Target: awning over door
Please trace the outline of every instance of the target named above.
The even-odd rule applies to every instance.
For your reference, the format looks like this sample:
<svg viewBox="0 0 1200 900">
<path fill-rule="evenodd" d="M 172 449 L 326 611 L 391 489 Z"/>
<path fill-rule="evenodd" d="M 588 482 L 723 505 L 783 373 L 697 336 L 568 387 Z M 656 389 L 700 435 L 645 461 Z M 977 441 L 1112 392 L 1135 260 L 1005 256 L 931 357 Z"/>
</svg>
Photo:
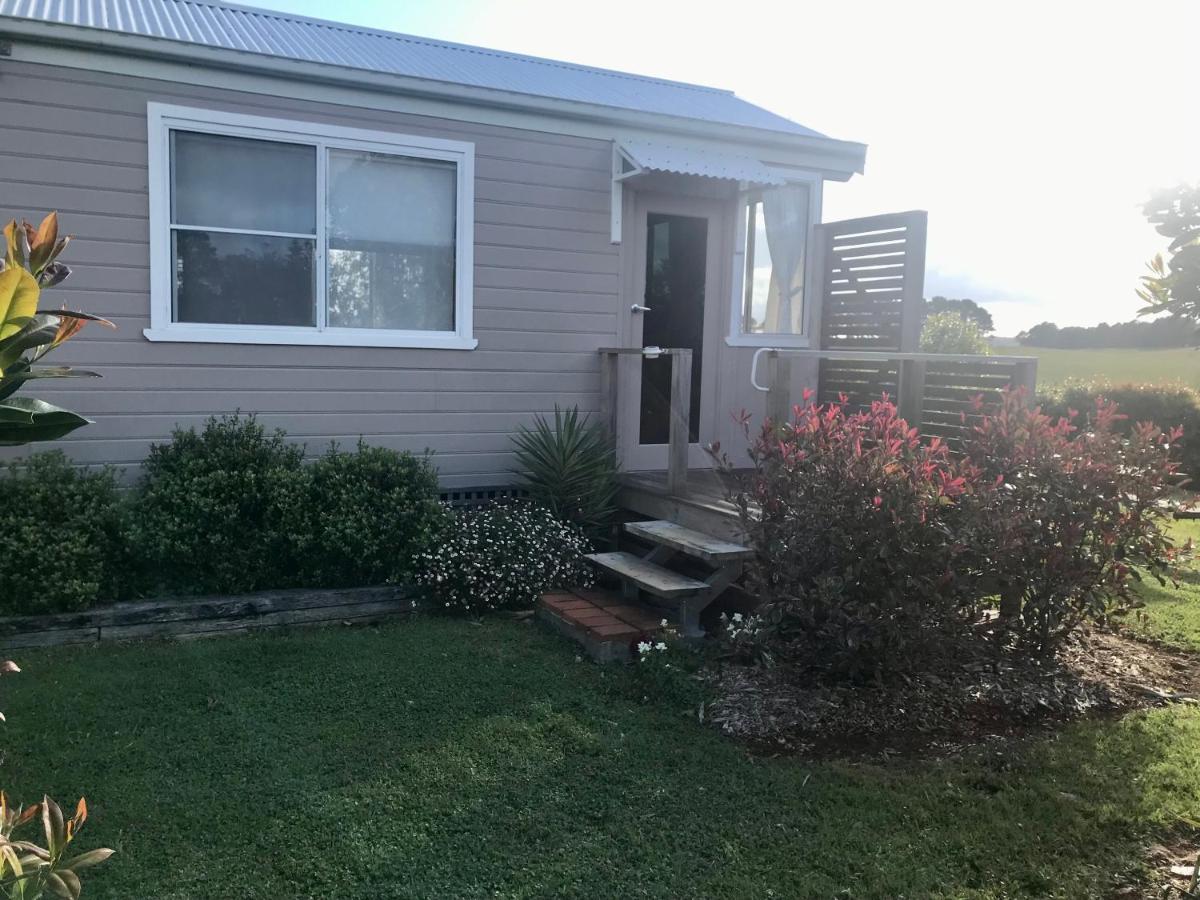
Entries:
<svg viewBox="0 0 1200 900">
<path fill-rule="evenodd" d="M 752 183 L 758 185 L 782 185 L 787 181 L 781 172 L 752 157 L 721 152 L 693 146 L 646 141 L 622 141 L 616 146 L 622 164 L 614 176 L 621 180 L 649 171 L 667 172 Z"/>
<path fill-rule="evenodd" d="M 615 244 L 620 243 L 622 230 L 621 211 L 623 184 L 653 171 L 727 180 L 757 186 L 776 186 L 786 184 L 788 180 L 782 172 L 751 156 L 721 152 L 695 146 L 643 140 L 627 140 L 613 143 L 612 203 L 611 210 L 611 241 Z"/>
</svg>

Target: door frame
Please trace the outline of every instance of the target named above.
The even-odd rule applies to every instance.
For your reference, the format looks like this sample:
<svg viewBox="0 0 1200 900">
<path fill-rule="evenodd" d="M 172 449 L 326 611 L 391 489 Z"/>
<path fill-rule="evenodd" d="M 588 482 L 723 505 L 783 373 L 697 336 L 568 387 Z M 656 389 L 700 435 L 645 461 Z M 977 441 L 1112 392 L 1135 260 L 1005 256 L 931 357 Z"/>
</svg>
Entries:
<svg viewBox="0 0 1200 900">
<path fill-rule="evenodd" d="M 619 321 L 623 347 L 642 347 L 642 325 L 644 317 L 654 313 L 632 313 L 632 304 L 645 304 L 647 233 L 647 215 L 655 214 L 688 216 L 707 219 L 704 314 L 700 384 L 692 384 L 692 392 L 700 391 L 698 441 L 689 445 L 688 462 L 690 468 L 710 468 L 714 463 L 704 447 L 717 439 L 717 400 L 725 289 L 728 285 L 730 260 L 724 259 L 729 211 L 729 203 L 723 199 L 644 191 L 626 191 L 622 241 L 624 261 L 622 300 Z M 667 469 L 667 444 L 640 445 L 641 357 L 622 357 L 627 361 L 620 369 L 618 395 L 622 399 L 618 411 L 618 453 L 623 468 L 630 471 L 653 471 Z"/>
</svg>

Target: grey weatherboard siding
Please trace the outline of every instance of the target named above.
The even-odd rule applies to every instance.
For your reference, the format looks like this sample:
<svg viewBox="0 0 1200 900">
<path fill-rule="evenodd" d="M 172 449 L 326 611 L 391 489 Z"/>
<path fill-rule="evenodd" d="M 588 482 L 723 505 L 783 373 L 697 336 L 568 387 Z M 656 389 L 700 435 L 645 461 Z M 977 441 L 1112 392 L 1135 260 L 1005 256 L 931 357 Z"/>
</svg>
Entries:
<svg viewBox="0 0 1200 900">
<path fill-rule="evenodd" d="M 65 284 L 46 293 L 42 305 L 63 305 L 111 318 L 117 332 L 94 327 L 55 353 L 54 362 L 101 370 L 103 380 L 39 382 L 37 394 L 96 420 L 57 444 L 79 463 L 137 466 L 153 442 L 165 440 L 174 426 L 199 426 L 210 414 L 256 412 L 265 425 L 282 427 L 316 456 L 333 440 L 350 445 L 362 434 L 371 444 L 416 451 L 432 449 L 446 487 L 502 483 L 511 479 L 510 434 L 522 423 L 560 403 L 595 412 L 600 404 L 597 348 L 618 343 L 620 249 L 609 242 L 611 144 L 607 141 L 262 95 L 5 59 L 0 66 L 0 213 L 5 220 L 59 211 L 63 229 L 76 237 L 63 258 L 74 272 Z M 480 345 L 473 351 L 345 347 L 148 342 L 141 331 L 150 325 L 146 108 L 153 101 L 469 141 L 476 145 L 474 334 Z"/>
</svg>

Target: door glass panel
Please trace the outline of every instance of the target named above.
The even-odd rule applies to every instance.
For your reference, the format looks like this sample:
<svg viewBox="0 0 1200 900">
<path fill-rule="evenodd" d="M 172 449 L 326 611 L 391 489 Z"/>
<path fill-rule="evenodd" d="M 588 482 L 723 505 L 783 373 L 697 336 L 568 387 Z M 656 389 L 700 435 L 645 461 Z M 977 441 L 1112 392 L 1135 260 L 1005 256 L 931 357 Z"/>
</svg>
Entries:
<svg viewBox="0 0 1200 900">
<path fill-rule="evenodd" d="M 690 348 L 692 352 L 692 383 L 689 416 L 689 441 L 698 442 L 703 339 L 708 222 L 707 218 L 649 213 L 647 217 L 647 250 L 644 304 L 651 310 L 643 314 L 643 345 L 667 348 Z M 668 442 L 670 425 L 670 356 L 643 360 L 641 384 L 640 444 L 664 444 Z"/>
</svg>

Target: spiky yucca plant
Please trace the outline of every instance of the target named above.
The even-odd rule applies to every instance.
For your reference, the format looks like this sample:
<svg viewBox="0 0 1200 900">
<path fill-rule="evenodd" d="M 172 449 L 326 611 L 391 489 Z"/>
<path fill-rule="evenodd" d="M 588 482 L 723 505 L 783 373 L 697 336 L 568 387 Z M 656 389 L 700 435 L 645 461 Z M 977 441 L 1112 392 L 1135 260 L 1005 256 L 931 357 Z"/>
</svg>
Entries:
<svg viewBox="0 0 1200 900">
<path fill-rule="evenodd" d="M 607 431 L 599 422 L 592 422 L 575 407 L 564 411 L 556 405 L 552 422 L 538 414 L 532 428 L 521 427 L 513 439 L 516 448 L 517 470 L 531 500 L 547 508 L 560 520 L 578 526 L 591 536 L 600 536 L 614 515 L 618 471 L 615 454 Z"/>
</svg>

